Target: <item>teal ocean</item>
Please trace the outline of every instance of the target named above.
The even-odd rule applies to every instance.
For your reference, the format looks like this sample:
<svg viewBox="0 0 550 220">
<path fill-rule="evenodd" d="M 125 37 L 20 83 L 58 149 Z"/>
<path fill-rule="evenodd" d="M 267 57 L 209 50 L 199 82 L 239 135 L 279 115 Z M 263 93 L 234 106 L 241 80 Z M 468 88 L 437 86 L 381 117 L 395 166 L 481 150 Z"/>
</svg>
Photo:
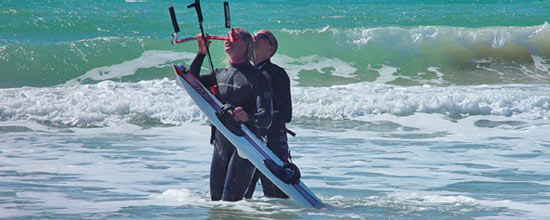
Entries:
<svg viewBox="0 0 550 220">
<path fill-rule="evenodd" d="M 467 85 L 517 83 L 549 83 L 550 28 L 548 24 L 550 9 L 548 1 L 342 1 L 335 2 L 323 1 L 300 2 L 296 1 L 231 1 L 232 25 L 243 27 L 252 32 L 262 29 L 271 29 L 276 33 L 281 45 L 279 52 L 286 61 L 299 66 L 319 65 L 313 70 L 307 67 L 293 72 L 296 82 L 309 86 L 323 86 L 375 81 L 380 75 L 380 70 L 391 70 L 391 84 L 404 85 L 440 84 L 447 85 Z M 137 59 L 147 52 L 153 50 L 194 53 L 196 49 L 193 43 L 175 47 L 170 45 L 170 35 L 173 31 L 167 9 L 171 5 L 175 6 L 182 31 L 179 36 L 192 36 L 199 31 L 194 10 L 186 8 L 187 2 L 179 1 L 11 1 L 2 1 L 0 16 L 0 59 L 2 63 L 0 88 L 10 88 L 26 86 L 46 87 L 62 84 L 83 75 L 94 68 L 110 66 Z M 102 73 L 111 73 L 116 80 L 135 82 L 172 76 L 169 66 L 159 67 L 166 58 L 141 67 L 137 71 L 118 74 L 111 70 Z M 219 35 L 225 34 L 223 10 L 221 1 L 203 1 L 206 32 Z M 224 57 L 220 43 L 215 43 L 212 50 L 219 65 Z M 324 61 L 343 65 L 320 65 Z M 174 56 L 170 61 L 182 60 Z"/>
<path fill-rule="evenodd" d="M 550 212 L 550 0 L 469 0 L 449 1 L 437 0 L 249 1 L 229 1 L 232 26 L 245 28 L 252 33 L 262 29 L 272 30 L 279 41 L 279 49 L 272 61 L 286 69 L 292 81 L 293 121 L 287 125 L 297 136 L 289 139 L 294 161 L 302 170 L 302 180 L 331 207 L 321 210 L 306 209 L 291 200 L 266 198 L 259 189 L 252 199 L 234 203 L 210 201 L 208 187 L 211 152 L 208 122 L 183 89 L 177 87 L 171 65 L 175 63 L 190 64 L 197 51 L 195 42 L 171 46 L 172 25 L 167 7 L 174 6 L 181 30 L 180 39 L 199 32 L 195 10 L 185 7 L 193 1 L 114 0 L 110 1 L 54 0 L 0 0 L 0 219 L 546 219 Z M 222 1 L 201 1 L 205 32 L 214 35 L 225 35 Z M 221 42 L 213 42 L 211 51 L 215 67 L 226 66 Z"/>
</svg>

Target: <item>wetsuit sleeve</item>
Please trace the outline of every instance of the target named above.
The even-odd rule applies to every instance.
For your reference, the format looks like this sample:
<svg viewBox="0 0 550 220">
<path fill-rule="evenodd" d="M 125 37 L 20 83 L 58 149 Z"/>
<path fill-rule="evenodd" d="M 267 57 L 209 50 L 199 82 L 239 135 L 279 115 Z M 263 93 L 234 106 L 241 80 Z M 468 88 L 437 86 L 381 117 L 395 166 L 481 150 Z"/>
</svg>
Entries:
<svg viewBox="0 0 550 220">
<path fill-rule="evenodd" d="M 255 87 L 255 93 L 257 110 L 253 115 L 249 116 L 257 127 L 263 128 L 267 128 L 271 125 L 272 119 L 272 90 L 269 76 L 262 71 L 262 78 Z"/>
<path fill-rule="evenodd" d="M 202 64 L 204 60 L 205 56 L 204 54 L 198 53 L 195 58 L 192 62 L 190 67 L 190 71 L 205 87 L 209 87 L 215 85 L 216 85 L 216 81 L 215 72 L 210 72 L 209 74 L 205 74 L 201 75 L 200 73 Z"/>
</svg>

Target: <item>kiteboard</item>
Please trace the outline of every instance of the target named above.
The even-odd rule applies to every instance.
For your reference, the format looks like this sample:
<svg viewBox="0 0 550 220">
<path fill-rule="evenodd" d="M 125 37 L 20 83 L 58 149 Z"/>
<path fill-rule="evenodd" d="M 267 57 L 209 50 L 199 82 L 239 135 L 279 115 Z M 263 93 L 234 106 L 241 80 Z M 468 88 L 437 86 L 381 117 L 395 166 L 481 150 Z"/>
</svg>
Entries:
<svg viewBox="0 0 550 220">
<path fill-rule="evenodd" d="M 195 77 L 182 65 L 173 65 L 177 77 L 176 81 L 179 86 L 184 87 L 190 96 L 215 127 L 236 147 L 240 156 L 247 159 L 266 177 L 291 198 L 306 207 L 321 209 L 326 206 L 299 178 L 299 170 L 298 177 L 285 175 L 288 170 L 288 164 L 283 163 L 259 138 L 244 125 L 235 123 L 231 124 L 227 119 L 224 119 L 224 105 L 204 87 L 200 81 Z"/>
</svg>

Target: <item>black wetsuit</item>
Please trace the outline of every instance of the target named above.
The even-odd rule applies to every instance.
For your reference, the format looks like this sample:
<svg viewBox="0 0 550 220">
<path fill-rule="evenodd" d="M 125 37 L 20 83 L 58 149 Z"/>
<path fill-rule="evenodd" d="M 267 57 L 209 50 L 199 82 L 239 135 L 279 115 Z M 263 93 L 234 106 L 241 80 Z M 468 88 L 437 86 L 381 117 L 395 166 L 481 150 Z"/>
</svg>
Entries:
<svg viewBox="0 0 550 220">
<path fill-rule="evenodd" d="M 249 119 L 245 124 L 250 130 L 259 135 L 259 129 L 270 127 L 272 116 L 272 96 L 269 76 L 248 63 L 238 64 L 230 64 L 229 68 L 218 69 L 208 74 L 200 75 L 201 66 L 205 56 L 199 53 L 193 61 L 190 68 L 191 73 L 200 80 L 205 87 L 217 86 L 218 93 L 217 96 L 220 101 L 225 104 L 230 104 L 236 107 L 242 107 L 248 115 Z M 236 201 L 242 199 L 252 179 L 255 168 L 248 160 L 240 157 L 232 144 L 225 138 L 221 132 L 215 130 L 213 135 L 214 137 L 214 149 L 210 174 L 210 191 L 212 200 Z"/>
<path fill-rule="evenodd" d="M 287 134 L 285 124 L 291 121 L 292 113 L 292 107 L 290 85 L 290 80 L 285 70 L 277 65 L 273 64 L 269 59 L 255 66 L 260 70 L 268 73 L 271 79 L 271 83 L 273 94 L 273 119 L 270 128 L 263 132 L 267 137 L 267 145 L 285 164 L 289 158 L 289 153 L 287 139 Z M 251 198 L 259 175 L 261 181 L 264 195 L 269 197 L 288 198 L 286 194 L 276 187 L 272 182 L 259 172 L 257 172 L 246 195 L 247 198 Z"/>
</svg>

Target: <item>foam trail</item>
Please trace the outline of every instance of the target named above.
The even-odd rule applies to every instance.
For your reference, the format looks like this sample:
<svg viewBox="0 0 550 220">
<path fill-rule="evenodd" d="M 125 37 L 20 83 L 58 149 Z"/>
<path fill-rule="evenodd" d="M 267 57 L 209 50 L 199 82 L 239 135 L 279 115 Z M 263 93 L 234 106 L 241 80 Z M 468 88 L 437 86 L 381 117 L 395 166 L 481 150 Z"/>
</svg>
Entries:
<svg viewBox="0 0 550 220">
<path fill-rule="evenodd" d="M 354 78 L 353 74 L 358 70 L 350 64 L 344 61 L 337 58 L 329 58 L 323 57 L 316 55 L 306 56 L 295 58 L 290 57 L 285 55 L 278 54 L 273 57 L 273 62 L 285 68 L 291 80 L 295 81 L 299 79 L 299 73 L 302 71 L 309 71 L 314 70 L 320 73 L 325 73 L 328 68 L 330 75 L 346 78 Z"/>
<path fill-rule="evenodd" d="M 532 58 L 536 69 L 542 72 L 548 74 L 546 75 L 550 76 L 550 59 L 545 59 L 539 56 L 533 55 L 532 54 Z"/>
<path fill-rule="evenodd" d="M 184 189 L 169 189 L 163 192 L 159 195 L 152 196 L 153 198 L 162 202 L 168 205 L 180 206 L 189 205 L 199 205 L 206 206 L 211 205 L 210 201 L 206 199 L 205 195 L 201 195 L 197 192 L 192 191 L 188 189 L 182 188 Z"/>
<path fill-rule="evenodd" d="M 370 65 L 369 64 L 369 69 L 378 72 L 380 76 L 372 83 L 378 84 L 382 84 L 390 82 L 395 80 L 400 77 L 392 75 L 397 72 L 398 69 L 394 67 L 389 66 L 382 64 L 380 69 L 375 69 L 370 67 Z"/>
<path fill-rule="evenodd" d="M 533 31 L 531 35 L 530 34 L 529 38 L 532 38 L 536 36 L 549 26 L 548 23 L 549 22 L 545 22 L 544 24 L 540 26 L 541 27 Z"/>
<path fill-rule="evenodd" d="M 438 67 L 429 67 L 428 66 L 427 71 L 435 73 L 438 79 L 439 84 L 440 83 L 444 81 L 443 78 L 444 74 L 441 72 L 440 71 Z"/>
<path fill-rule="evenodd" d="M 141 56 L 135 59 L 126 61 L 119 64 L 108 66 L 95 68 L 87 72 L 83 75 L 67 82 L 68 85 L 73 85 L 88 79 L 99 81 L 118 78 L 135 74 L 138 69 L 141 69 L 157 67 L 163 67 L 169 65 L 165 63 L 181 60 L 192 60 L 195 56 L 195 54 L 169 51 L 150 50 L 144 52 Z"/>
</svg>

